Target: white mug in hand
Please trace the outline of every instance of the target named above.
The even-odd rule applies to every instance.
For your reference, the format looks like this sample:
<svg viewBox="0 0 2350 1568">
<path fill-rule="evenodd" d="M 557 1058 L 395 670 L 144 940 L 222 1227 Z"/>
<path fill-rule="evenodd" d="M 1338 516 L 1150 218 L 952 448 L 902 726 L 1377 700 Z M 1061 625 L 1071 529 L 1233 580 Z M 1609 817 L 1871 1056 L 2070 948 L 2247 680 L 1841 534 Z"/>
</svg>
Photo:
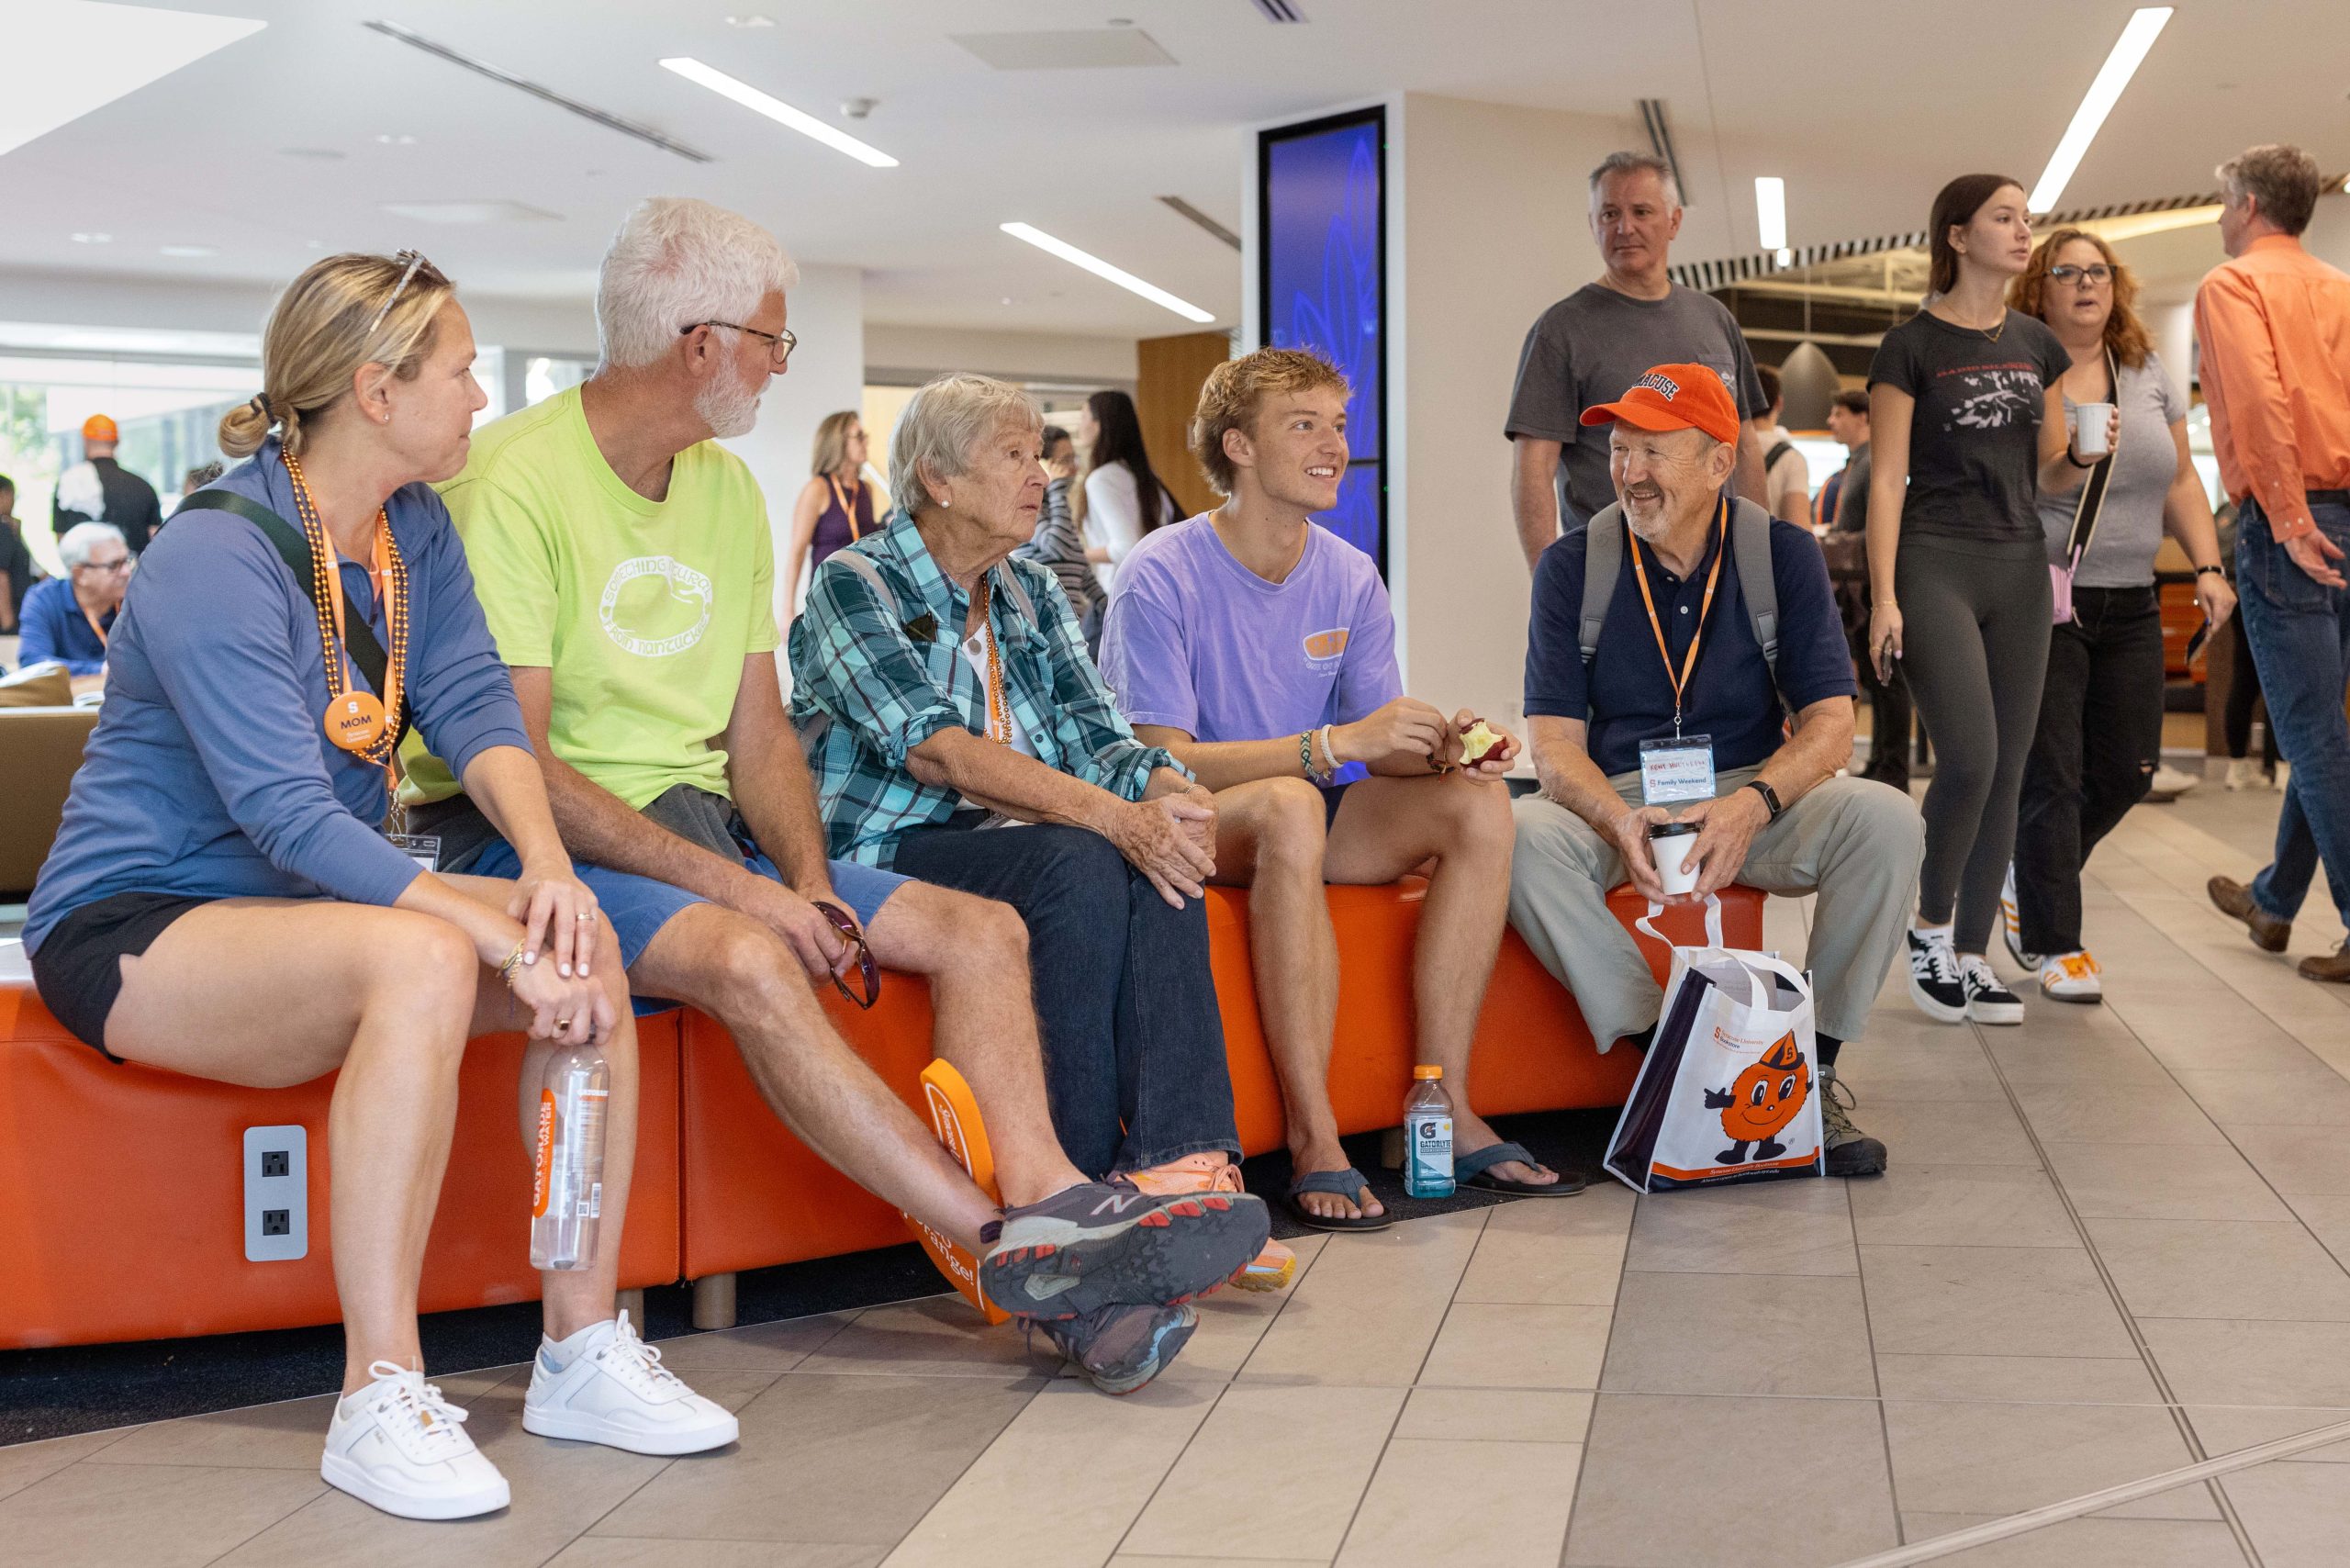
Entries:
<svg viewBox="0 0 2350 1568">
<path fill-rule="evenodd" d="M 2109 431 L 2115 407 L 2112 403 L 2100 402 L 2076 405 L 2076 448 L 2080 456 L 2087 458 L 2103 457 L 2109 453 Z"/>
<path fill-rule="evenodd" d="M 1665 895 L 1676 896 L 1693 893 L 1698 878 L 1695 867 L 1688 864 L 1688 855 L 1700 830 L 1696 822 L 1675 821 L 1653 825 L 1649 831 L 1649 844 Z"/>
</svg>

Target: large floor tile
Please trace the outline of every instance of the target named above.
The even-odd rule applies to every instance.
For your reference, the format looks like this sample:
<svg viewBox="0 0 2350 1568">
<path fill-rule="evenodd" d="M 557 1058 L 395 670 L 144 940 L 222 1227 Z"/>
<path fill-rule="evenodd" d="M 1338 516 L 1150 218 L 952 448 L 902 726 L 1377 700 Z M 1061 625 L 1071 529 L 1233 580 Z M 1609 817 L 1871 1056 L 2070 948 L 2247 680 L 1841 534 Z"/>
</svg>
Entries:
<svg viewBox="0 0 2350 1568">
<path fill-rule="evenodd" d="M 2028 1510 L 2187 1465 L 2195 1460 L 2168 1409 L 2146 1406 L 1886 1401 L 1885 1414 L 1896 1491 L 1904 1506 L 1929 1512 L 2005 1514 Z M 2217 1509 L 2204 1488 L 2188 1486 L 2124 1506 L 2121 1511 L 2137 1517 L 2217 1518 Z"/>
<path fill-rule="evenodd" d="M 1110 1568 L 1227 1568 L 1234 1560 L 1221 1557 L 1184 1555 L 1161 1555 L 1122 1552 L 1111 1560 Z M 1247 1560 L 1248 1568 L 1329 1568 L 1324 1559 L 1282 1559 L 1251 1558 Z"/>
<path fill-rule="evenodd" d="M 1612 1393 L 1873 1397 L 1877 1391 L 1859 1280 L 1854 1278 L 1628 1272 L 1600 1386 Z"/>
<path fill-rule="evenodd" d="M 2266 1182 L 2280 1194 L 2350 1196 L 2350 1138 L 2337 1129 L 2249 1124 L 2231 1127 L 2228 1137 Z"/>
<path fill-rule="evenodd" d="M 2343 1486 L 2339 1472 L 2330 1466 L 2269 1463 L 2223 1477 L 2221 1484 L 2242 1519 L 2265 1568 L 2340 1568 L 2350 1536 L 2350 1487 Z"/>
<path fill-rule="evenodd" d="M 2350 1267 L 2350 1197 L 2297 1194 L 2284 1200 L 2292 1213 L 2335 1259 Z"/>
<path fill-rule="evenodd" d="M 714 1332 L 688 1335 L 663 1340 L 659 1345 L 666 1364 L 675 1371 L 784 1372 L 798 1366 L 855 1320 L 855 1313 L 842 1313 L 776 1321 Z"/>
<path fill-rule="evenodd" d="M 140 1428 L 93 1456 L 93 1462 L 263 1467 L 317 1473 L 336 1396 L 330 1394 L 158 1422 Z"/>
<path fill-rule="evenodd" d="M 2223 1146 L 2164 1147 L 2160 1145 L 2051 1142 L 2044 1146 L 2054 1174 L 2076 1209 L 2086 1218 L 2274 1221 L 2288 1219 L 2289 1212 L 2268 1185 L 2235 1148 Z"/>
<path fill-rule="evenodd" d="M 72 1464 L 0 1499 L 0 1558 L 42 1568 L 192 1568 L 209 1563 L 327 1490 L 317 1475 L 263 1469 Z"/>
<path fill-rule="evenodd" d="M 1336 1561 L 1340 1568 L 1556 1568 L 1564 1543 L 1581 1454 L 1579 1445 L 1530 1442 L 1459 1441 L 1398 1438 L 1390 1442 Z"/>
<path fill-rule="evenodd" d="M 1920 1028 L 1936 1030 L 1934 1038 L 1915 1043 L 1888 1041 L 1873 1022 L 1869 1037 L 1846 1044 L 1838 1059 L 1838 1075 L 1865 1103 L 1877 1098 L 1910 1102 L 1964 1101 L 2004 1101 L 2005 1092 L 1982 1052 L 1961 1046 L 1957 1037 L 1921 1019 Z"/>
<path fill-rule="evenodd" d="M 1546 1441 L 1581 1443 L 1586 1436 L 1595 1395 L 1582 1391 L 1419 1387 L 1412 1391 L 1393 1433 L 1398 1438 L 1464 1440 Z"/>
<path fill-rule="evenodd" d="M 886 1555 L 884 1548 L 846 1544 L 711 1540 L 658 1540 L 621 1538 L 587 1537 L 576 1540 L 547 1562 L 546 1568 L 877 1568 Z"/>
<path fill-rule="evenodd" d="M 2350 1323 L 2140 1318 L 2137 1325 L 2177 1398 L 2184 1405 L 2350 1407 Z"/>
<path fill-rule="evenodd" d="M 1609 1336 L 1610 1308 L 1576 1305 L 1535 1305 L 1461 1302 L 1452 1306 L 1416 1380 L 1424 1384 L 1480 1387 L 1588 1389 L 1596 1388 Z"/>
<path fill-rule="evenodd" d="M 2244 1568 L 2245 1562 L 2227 1524 L 2217 1521 L 2092 1518 L 2062 1522 L 1998 1542 L 1955 1552 L 1935 1560 L 1932 1568 Z M 1905 1511 L 1902 1516 L 1906 1539 L 1914 1543 L 1946 1535 L 1996 1517 Z"/>
<path fill-rule="evenodd" d="M 1401 1222 L 1384 1233 L 1332 1235 L 1305 1275 L 1281 1300 L 1280 1312 L 1240 1369 L 1243 1381 L 1320 1382 L 1347 1384 L 1409 1384 L 1416 1377 L 1491 1211 L 1480 1209 Z"/>
<path fill-rule="evenodd" d="M 1173 1383 L 1156 1383 L 1123 1399 L 1110 1400 L 1071 1379 L 1046 1389 L 1025 1406 L 889 1555 L 890 1568 L 1096 1568 L 1111 1555 L 1215 1403 L 1217 1389 Z"/>
<path fill-rule="evenodd" d="M 852 1375 L 789 1372 L 742 1411 L 742 1441 L 731 1450 L 677 1462 L 605 1517 L 593 1533 L 654 1538 L 826 1541 L 893 1547 L 1044 1386 L 1037 1379 Z"/>
<path fill-rule="evenodd" d="M 1255 1293 L 1226 1289 L 1192 1304 L 1199 1322 L 1174 1364 L 1160 1375 L 1186 1382 L 1211 1383 L 1229 1382 L 1241 1370 L 1285 1306 L 1288 1296 L 1280 1293 Z"/>
<path fill-rule="evenodd" d="M 2186 1406 L 2186 1412 L 2208 1456 L 2219 1457 L 2279 1440 L 2337 1427 L 2350 1428 L 2350 1408 L 2274 1407 Z M 2281 1462 L 2350 1463 L 2350 1428 L 2320 1447 L 2304 1448 Z"/>
<path fill-rule="evenodd" d="M 1586 1194 L 1568 1198 L 1513 1203 L 1493 1209 L 1453 1297 L 1457 1301 L 1543 1305 L 1609 1305 L 1615 1301 L 1632 1218 L 1630 1204 L 1615 1203 L 1577 1215 Z M 1607 1189 L 1629 1200 L 1633 1194 L 1611 1182 Z"/>
<path fill-rule="evenodd" d="M 2221 1133 L 2186 1092 L 2170 1083 L 2065 1082 L 2016 1084 L 2017 1100 L 2042 1140 L 2154 1144 L 2173 1147 L 2224 1142 Z"/>
<path fill-rule="evenodd" d="M 2065 1083 L 2166 1085 L 2171 1081 L 2166 1069 L 2117 1021 L 2108 1029 L 2075 1033 L 2070 1038 L 2048 1039 L 2043 1015 L 2054 1013 L 2053 1005 L 2033 1010 L 2021 1032 L 2003 1031 L 1994 1036 L 1987 1048 L 2009 1084 L 2019 1089 L 2028 1085 Z"/>
<path fill-rule="evenodd" d="M 1891 1547 L 1897 1540 L 1880 1417 L 1873 1402 L 1601 1394 L 1598 1402 L 1563 1561 L 1569 1568 L 1816 1568 Z"/>
<path fill-rule="evenodd" d="M 2135 1346 L 2085 1251 L 2055 1249 L 1870 1247 L 1863 1247 L 1863 1281 L 1875 1349 L 1879 1353 L 2126 1357 L 2135 1354 Z"/>
<path fill-rule="evenodd" d="M 2304 1070 L 2285 1071 L 2187 1071 L 2177 1074 L 2180 1085 L 2223 1127 L 2249 1125 L 2320 1126 L 2339 1128 L 2350 1126 L 2350 1081 L 2325 1067 L 2313 1063 Z"/>
<path fill-rule="evenodd" d="M 1009 1325 L 989 1326 L 960 1295 L 947 1294 L 867 1309 L 822 1339 L 793 1365 L 795 1372 L 899 1375 L 965 1375 L 993 1380 L 1027 1373 L 1050 1373 L 1058 1357 L 1046 1346 L 1031 1347 L 1018 1328 Z"/>
<path fill-rule="evenodd" d="M 1404 1389 L 1317 1386 L 1254 1386 L 1241 1382 L 1224 1390 L 1215 1408 L 1126 1537 L 1121 1552 L 1151 1555 L 1328 1560 L 1337 1552 L 1404 1400 Z"/>
<path fill-rule="evenodd" d="M 2266 1318 L 2350 1321 L 2350 1277 L 2328 1251 L 2299 1223 L 2099 1219 L 2084 1223 L 2132 1316 L 2166 1317 Z"/>
<path fill-rule="evenodd" d="M 2162 1394 L 2142 1358 L 2040 1357 L 1880 1353 L 1875 1359 L 1882 1394 L 1886 1398 L 2133 1405 L 2160 1405 Z"/>
<path fill-rule="evenodd" d="M 1806 1275 L 1852 1275 L 1858 1271 L 1846 1182 L 1814 1179 L 1796 1179 L 1651 1194 L 1640 1203 L 1625 1263 L 1632 1271 Z"/>
<path fill-rule="evenodd" d="M 1872 1096 L 1855 1114 L 1857 1123 L 1886 1144 L 1894 1161 L 1937 1165 L 2003 1165 L 2038 1167 L 2039 1160 L 2012 1109 L 2003 1102 L 1905 1102 Z"/>
<path fill-rule="evenodd" d="M 1929 1166 L 1897 1160 L 1881 1180 L 1849 1184 L 1852 1225 L 1860 1243 L 1939 1246 L 2079 1247 L 2081 1238 L 2044 1171 L 2005 1166 Z"/>
<path fill-rule="evenodd" d="M 119 1428 L 0 1447 L 0 1499 L 66 1467 L 92 1456 L 136 1433 L 140 1428 Z"/>
</svg>

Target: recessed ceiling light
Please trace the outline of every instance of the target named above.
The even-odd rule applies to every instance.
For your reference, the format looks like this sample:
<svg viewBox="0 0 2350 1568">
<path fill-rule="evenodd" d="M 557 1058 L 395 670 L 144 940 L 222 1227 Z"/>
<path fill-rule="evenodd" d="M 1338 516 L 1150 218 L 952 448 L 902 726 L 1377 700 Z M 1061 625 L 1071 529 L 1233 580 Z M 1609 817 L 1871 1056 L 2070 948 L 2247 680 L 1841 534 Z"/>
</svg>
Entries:
<svg viewBox="0 0 2350 1568">
<path fill-rule="evenodd" d="M 380 133 L 374 139 L 380 144 L 400 146 L 411 146 L 416 144 L 417 139 L 414 135 L 407 133 Z"/>
<path fill-rule="evenodd" d="M 2034 213 L 2052 212 L 2094 138 L 2174 12 L 2170 6 L 2148 6 L 2134 11 L 2090 86 L 2029 197 L 2028 207 Z"/>
<path fill-rule="evenodd" d="M 113 237 L 109 232 L 96 231 L 74 231 L 71 237 L 74 242 L 87 244 L 103 244 L 112 242 Z"/>
<path fill-rule="evenodd" d="M 165 244 L 159 247 L 160 253 L 166 256 L 187 258 L 211 257 L 218 254 L 218 247 L 197 244 Z"/>
<path fill-rule="evenodd" d="M 1778 252 L 1787 247 L 1785 178 L 1774 176 L 1760 176 L 1754 180 L 1760 246 L 1766 251 Z"/>
<path fill-rule="evenodd" d="M 761 13 L 741 16 L 728 16 L 725 19 L 727 25 L 740 28 L 771 28 L 777 25 L 773 18 Z"/>
<path fill-rule="evenodd" d="M 698 60 L 688 57 L 671 57 L 658 62 L 664 68 L 873 167 L 896 167 L 899 161 L 834 127 Z"/>
<path fill-rule="evenodd" d="M 1794 258 L 1792 250 L 1785 247 L 1777 247 L 1774 252 L 1774 262 L 1776 266 L 1784 268 L 1791 265 Z"/>
<path fill-rule="evenodd" d="M 279 149 L 279 155 L 295 159 L 322 162 L 340 161 L 347 157 L 343 151 L 332 149 L 304 147 Z"/>
<path fill-rule="evenodd" d="M 1001 224 L 1001 230 L 1080 267 L 1194 322 L 1204 324 L 1214 321 L 1214 315 L 1084 251 L 1021 221 Z"/>
</svg>

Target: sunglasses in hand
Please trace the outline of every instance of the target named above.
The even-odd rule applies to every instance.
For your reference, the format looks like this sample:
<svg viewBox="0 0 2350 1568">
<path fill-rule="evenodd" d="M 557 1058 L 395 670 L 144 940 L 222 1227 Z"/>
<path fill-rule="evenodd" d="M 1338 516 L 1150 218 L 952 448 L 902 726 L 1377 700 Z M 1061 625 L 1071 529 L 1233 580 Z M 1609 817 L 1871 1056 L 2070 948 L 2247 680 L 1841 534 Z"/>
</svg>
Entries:
<svg viewBox="0 0 2350 1568">
<path fill-rule="evenodd" d="M 870 1009 L 878 1000 L 880 987 L 880 971 L 861 929 L 846 912 L 829 902 L 816 901 L 813 906 L 854 949 L 855 969 L 860 980 L 860 988 L 852 988 L 840 970 L 835 970 L 831 979 L 841 994 L 862 1009 Z"/>
</svg>

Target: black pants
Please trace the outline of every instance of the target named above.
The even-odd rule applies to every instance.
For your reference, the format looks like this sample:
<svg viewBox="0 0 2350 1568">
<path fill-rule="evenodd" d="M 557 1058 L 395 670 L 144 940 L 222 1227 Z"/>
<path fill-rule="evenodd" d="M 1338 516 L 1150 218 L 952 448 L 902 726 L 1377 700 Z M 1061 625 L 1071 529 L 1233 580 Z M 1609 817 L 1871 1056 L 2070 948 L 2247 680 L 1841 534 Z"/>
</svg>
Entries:
<svg viewBox="0 0 2350 1568">
<path fill-rule="evenodd" d="M 2079 870 L 2095 846 L 2146 795 L 2159 758 L 2164 715 L 2165 659 L 2157 590 L 2149 588 L 2074 588 L 2075 620 L 2053 628 L 2036 733 L 2026 767 L 2014 855 L 2023 947 L 2040 956 L 2070 953 L 2083 947 Z"/>
<path fill-rule="evenodd" d="M 1879 681 L 1867 644 L 1868 629 L 1865 621 L 1847 637 L 1860 684 L 1870 700 L 1872 714 L 1871 755 L 1862 776 L 1906 790 L 1909 785 L 1912 731 L 1914 726 L 1912 700 L 1901 665 L 1896 664 L 1890 681 Z"/>
<path fill-rule="evenodd" d="M 2250 746 L 2250 733 L 2255 708 L 2261 701 L 2260 683 L 2244 629 L 2243 616 L 2231 616 L 2227 626 L 2233 651 L 2231 679 L 2224 708 L 2224 734 L 2228 756 L 2232 759 L 2246 758 Z M 2272 768 L 2279 758 L 2273 721 L 2264 726 L 2263 761 Z"/>
</svg>

